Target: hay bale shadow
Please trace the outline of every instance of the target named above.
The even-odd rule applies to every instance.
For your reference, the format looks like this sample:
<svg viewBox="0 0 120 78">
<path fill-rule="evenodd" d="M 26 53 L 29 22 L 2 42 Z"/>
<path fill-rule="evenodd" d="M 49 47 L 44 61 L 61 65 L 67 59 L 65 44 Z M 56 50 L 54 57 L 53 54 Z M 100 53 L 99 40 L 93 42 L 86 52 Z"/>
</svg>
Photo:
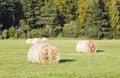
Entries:
<svg viewBox="0 0 120 78">
<path fill-rule="evenodd" d="M 62 59 L 58 62 L 62 63 L 75 61 L 77 60 L 67 59 Z"/>
<path fill-rule="evenodd" d="M 104 52 L 104 50 L 97 50 L 97 52 Z"/>
</svg>

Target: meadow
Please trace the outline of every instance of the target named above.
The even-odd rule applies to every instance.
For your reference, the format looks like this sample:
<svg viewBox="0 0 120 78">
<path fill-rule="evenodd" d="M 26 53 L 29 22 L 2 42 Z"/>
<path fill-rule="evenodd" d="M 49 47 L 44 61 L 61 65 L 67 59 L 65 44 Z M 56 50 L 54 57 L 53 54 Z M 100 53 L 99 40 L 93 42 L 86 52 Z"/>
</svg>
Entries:
<svg viewBox="0 0 120 78">
<path fill-rule="evenodd" d="M 60 50 L 61 58 L 60 62 L 58 63 L 50 64 L 32 63 L 27 61 L 27 55 L 28 49 L 33 45 L 31 44 L 27 44 L 26 45 L 25 40 L 0 40 L 0 78 L 120 78 L 120 40 L 95 40 L 96 46 L 97 44 L 98 52 L 96 53 L 77 53 L 75 50 L 76 45 L 79 40 L 80 39 L 49 39 L 48 43 L 50 43 L 54 45 Z"/>
</svg>

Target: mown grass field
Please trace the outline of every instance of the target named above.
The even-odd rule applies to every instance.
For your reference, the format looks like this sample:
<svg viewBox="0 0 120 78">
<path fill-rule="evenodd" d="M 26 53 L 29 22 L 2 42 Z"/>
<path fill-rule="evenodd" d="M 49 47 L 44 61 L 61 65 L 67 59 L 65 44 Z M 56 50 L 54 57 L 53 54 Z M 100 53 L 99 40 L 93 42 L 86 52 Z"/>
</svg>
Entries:
<svg viewBox="0 0 120 78">
<path fill-rule="evenodd" d="M 61 40 L 55 39 L 51 39 L 47 42 L 53 44 L 60 50 L 61 54 L 61 59 L 60 63 L 50 64 L 45 64 L 31 63 L 27 61 L 27 54 L 28 50 L 32 44 L 27 44 L 26 45 L 25 40 L 0 40 L 0 78 L 120 78 L 120 40 L 95 40 L 95 42 L 98 48 L 99 52 L 95 53 L 77 53 L 75 50 L 76 44 L 78 41 L 78 39 L 69 39 Z"/>
</svg>

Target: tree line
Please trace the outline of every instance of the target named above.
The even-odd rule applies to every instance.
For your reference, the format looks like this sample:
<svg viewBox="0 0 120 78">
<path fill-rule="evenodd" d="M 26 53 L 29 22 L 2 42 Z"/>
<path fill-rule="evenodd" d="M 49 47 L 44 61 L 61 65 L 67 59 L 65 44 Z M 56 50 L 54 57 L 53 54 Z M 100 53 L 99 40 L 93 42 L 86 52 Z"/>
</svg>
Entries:
<svg viewBox="0 0 120 78">
<path fill-rule="evenodd" d="M 60 37 L 77 38 L 81 37 L 85 38 L 104 39 L 120 39 L 120 0 L 0 0 L 0 39 L 15 38 L 24 38 L 43 37 Z"/>
</svg>

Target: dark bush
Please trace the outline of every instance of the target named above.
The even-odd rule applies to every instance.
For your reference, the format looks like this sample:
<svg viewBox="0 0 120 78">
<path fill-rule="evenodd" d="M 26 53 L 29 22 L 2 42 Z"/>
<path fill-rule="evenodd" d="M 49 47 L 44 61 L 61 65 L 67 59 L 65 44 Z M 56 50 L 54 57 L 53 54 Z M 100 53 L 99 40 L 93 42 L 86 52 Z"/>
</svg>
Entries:
<svg viewBox="0 0 120 78">
<path fill-rule="evenodd" d="M 73 22 L 68 23 L 70 24 L 65 24 L 63 29 L 63 33 L 64 37 L 77 37 L 77 27 L 76 23 L 72 21 Z"/>
<path fill-rule="evenodd" d="M 17 30 L 15 33 L 14 38 L 26 38 L 27 36 L 25 32 L 21 30 Z"/>
<path fill-rule="evenodd" d="M 8 30 L 4 30 L 2 33 L 2 37 L 3 39 L 7 39 L 8 37 Z"/>
<path fill-rule="evenodd" d="M 14 26 L 11 26 L 8 31 L 8 34 L 11 39 L 15 34 L 15 30 Z"/>
</svg>

